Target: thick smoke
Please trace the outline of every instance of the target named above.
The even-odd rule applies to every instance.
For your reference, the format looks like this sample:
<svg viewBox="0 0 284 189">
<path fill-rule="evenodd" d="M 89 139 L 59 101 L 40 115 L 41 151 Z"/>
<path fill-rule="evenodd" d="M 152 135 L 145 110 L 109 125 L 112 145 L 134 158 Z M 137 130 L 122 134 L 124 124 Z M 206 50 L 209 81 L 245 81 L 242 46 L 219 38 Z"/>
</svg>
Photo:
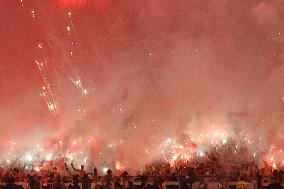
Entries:
<svg viewBox="0 0 284 189">
<path fill-rule="evenodd" d="M 282 0 L 264 1 L 178 1 L 162 0 L 140 1 L 114 1 L 108 0 L 101 9 L 96 6 L 100 1 L 84 3 L 73 11 L 76 62 L 82 81 L 90 91 L 89 97 L 82 97 L 70 80 L 72 69 L 68 55 L 68 37 L 65 30 L 66 21 L 65 8 L 58 8 L 56 3 L 38 5 L 40 25 L 34 32 L 38 32 L 37 37 L 47 43 L 51 77 L 55 85 L 60 106 L 60 114 L 55 118 L 50 116 L 41 98 L 37 96 L 40 78 L 34 65 L 30 61 L 34 58 L 30 55 L 24 55 L 27 66 L 21 66 L 20 58 L 14 56 L 10 53 L 4 55 L 2 71 L 0 78 L 3 101 L 0 111 L 3 139 L 19 141 L 25 149 L 36 143 L 49 144 L 53 141 L 62 140 L 64 149 L 87 152 L 89 158 L 97 164 L 108 166 L 118 160 L 127 168 L 141 168 L 144 164 L 162 156 L 160 144 L 168 138 L 181 138 L 185 136 L 197 140 L 201 134 L 212 133 L 217 131 L 226 132 L 226 136 L 242 140 L 248 138 L 252 141 L 250 153 L 258 153 L 260 158 L 266 158 L 263 154 L 277 156 L 275 151 L 269 151 L 273 145 L 278 151 L 283 147 L 284 79 L 283 53 L 284 43 L 284 4 Z M 26 42 L 19 47 L 31 46 L 33 40 L 30 36 L 31 26 L 21 34 L 17 34 L 18 39 Z M 10 28 L 10 32 L 15 33 L 18 27 L 23 28 L 20 19 L 21 14 L 17 13 L 15 26 L 2 19 Z M 13 35 L 4 39 L 8 51 L 14 51 L 18 48 L 8 43 L 15 41 Z M 9 8 L 16 6 L 8 3 L 3 9 L 10 15 Z M 33 54 L 33 50 L 19 51 L 18 56 L 28 53 Z M 209 147 L 201 141 L 195 141 L 203 149 Z M 7 97 L 14 92 L 17 102 L 13 103 L 13 98 Z M 81 143 L 76 147 L 70 147 L 75 142 Z M 14 89 L 18 86 L 22 86 L 19 91 Z M 16 66 L 10 64 L 10 60 L 14 61 Z M 88 139 L 93 143 L 89 148 Z M 53 144 L 50 148 L 60 148 Z M 17 80 L 23 80 L 24 86 Z M 25 22 L 32 21 L 26 17 Z"/>
</svg>

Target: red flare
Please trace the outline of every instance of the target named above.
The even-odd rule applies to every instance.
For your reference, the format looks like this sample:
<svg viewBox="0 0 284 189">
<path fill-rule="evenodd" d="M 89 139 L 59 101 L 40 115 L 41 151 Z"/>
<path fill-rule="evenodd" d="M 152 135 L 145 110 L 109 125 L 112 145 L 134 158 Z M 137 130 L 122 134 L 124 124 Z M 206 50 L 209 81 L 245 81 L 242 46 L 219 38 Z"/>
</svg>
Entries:
<svg viewBox="0 0 284 189">
<path fill-rule="evenodd" d="M 188 148 L 192 148 L 193 149 L 197 148 L 197 145 L 195 143 L 191 142 L 186 142 L 184 145 L 184 147 Z"/>
<path fill-rule="evenodd" d="M 59 4 L 62 8 L 75 9 L 76 9 L 84 7 L 96 7 L 98 9 L 104 9 L 106 7 L 107 3 L 108 0 L 58 0 Z"/>
</svg>

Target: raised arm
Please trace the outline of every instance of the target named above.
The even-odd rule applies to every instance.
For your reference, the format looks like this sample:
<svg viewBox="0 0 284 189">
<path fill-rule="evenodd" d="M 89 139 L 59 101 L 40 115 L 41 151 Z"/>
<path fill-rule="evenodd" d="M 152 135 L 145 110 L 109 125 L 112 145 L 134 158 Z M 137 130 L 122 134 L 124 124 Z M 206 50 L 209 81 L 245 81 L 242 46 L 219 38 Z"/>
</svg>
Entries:
<svg viewBox="0 0 284 189">
<path fill-rule="evenodd" d="M 74 171 L 79 172 L 80 170 L 75 168 L 72 162 L 71 165 L 71 166 Z"/>
</svg>

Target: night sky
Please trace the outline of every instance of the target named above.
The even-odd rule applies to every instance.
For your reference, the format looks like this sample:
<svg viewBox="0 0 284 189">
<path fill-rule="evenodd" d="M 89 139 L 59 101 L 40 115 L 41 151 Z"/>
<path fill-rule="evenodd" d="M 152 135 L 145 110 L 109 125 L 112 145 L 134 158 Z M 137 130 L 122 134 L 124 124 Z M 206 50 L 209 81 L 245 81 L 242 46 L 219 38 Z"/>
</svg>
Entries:
<svg viewBox="0 0 284 189">
<path fill-rule="evenodd" d="M 0 0 L 0 7 L 0 71 L 0 125 L 1 151 L 5 153 L 10 146 L 11 141 L 15 141 L 19 152 L 30 150 L 36 143 L 57 150 L 56 141 L 63 140 L 63 149 L 70 149 L 70 145 L 76 140 L 88 155 L 97 160 L 99 155 L 105 158 L 111 153 L 114 159 L 139 161 L 147 161 L 157 156 L 155 149 L 164 140 L 169 137 L 174 138 L 197 138 L 202 133 L 218 129 L 225 131 L 230 136 L 245 139 L 239 134 L 243 130 L 252 141 L 252 149 L 260 151 L 275 145 L 277 150 L 283 148 L 284 134 L 284 0 L 144 0 L 22 0 Z M 91 139 L 97 142 L 96 146 L 87 149 L 85 142 Z M 106 152 L 105 148 L 112 144 L 115 152 Z M 51 86 L 44 97 L 42 86 Z M 49 102 L 57 104 L 54 109 L 47 107 Z M 36 61 L 45 64 L 41 72 Z M 145 154 L 145 149 L 154 151 L 152 156 Z"/>
</svg>

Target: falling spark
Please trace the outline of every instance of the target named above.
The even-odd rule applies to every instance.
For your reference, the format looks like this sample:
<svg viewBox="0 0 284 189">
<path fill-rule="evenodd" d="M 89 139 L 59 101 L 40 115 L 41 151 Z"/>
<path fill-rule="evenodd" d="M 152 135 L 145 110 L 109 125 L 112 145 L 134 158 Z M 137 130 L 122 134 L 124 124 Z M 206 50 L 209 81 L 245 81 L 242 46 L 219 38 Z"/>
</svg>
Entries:
<svg viewBox="0 0 284 189">
<path fill-rule="evenodd" d="M 68 26 L 66 28 L 68 32 L 69 35 L 71 35 L 71 28 L 72 27 Z"/>
<path fill-rule="evenodd" d="M 72 83 L 81 90 L 81 93 L 83 97 L 87 97 L 89 93 L 87 89 L 84 87 L 80 78 L 76 78 L 78 79 L 72 80 Z"/>
<path fill-rule="evenodd" d="M 50 111 L 51 115 L 52 113 L 55 117 L 58 113 L 58 104 L 56 101 L 56 96 L 51 86 L 51 84 L 49 80 L 48 75 L 47 69 L 48 67 L 47 63 L 47 59 L 44 52 L 43 45 L 42 43 L 38 43 L 37 46 L 39 50 L 41 58 L 41 60 L 35 60 L 35 62 L 37 65 L 42 78 L 44 83 L 44 85 L 42 88 L 42 94 L 41 92 L 40 96 L 44 97 L 49 111 Z"/>
<path fill-rule="evenodd" d="M 71 80 L 72 82 L 81 92 L 82 97 L 87 97 L 89 95 L 89 91 L 88 90 L 83 84 L 80 78 L 79 72 L 76 61 L 72 47 L 73 49 L 74 43 L 72 37 L 73 28 L 74 28 L 72 16 L 72 13 L 70 12 L 68 12 L 68 20 L 67 27 L 66 27 L 69 37 L 69 38 L 71 45 L 70 54 L 69 54 L 72 58 L 73 70 L 74 68 L 71 78 L 72 78 Z"/>
<path fill-rule="evenodd" d="M 33 10 L 31 11 L 32 17 L 33 18 L 35 18 L 35 11 Z"/>
<path fill-rule="evenodd" d="M 82 94 L 82 95 L 86 97 L 88 94 L 88 90 L 87 89 L 83 89 Z"/>
</svg>

